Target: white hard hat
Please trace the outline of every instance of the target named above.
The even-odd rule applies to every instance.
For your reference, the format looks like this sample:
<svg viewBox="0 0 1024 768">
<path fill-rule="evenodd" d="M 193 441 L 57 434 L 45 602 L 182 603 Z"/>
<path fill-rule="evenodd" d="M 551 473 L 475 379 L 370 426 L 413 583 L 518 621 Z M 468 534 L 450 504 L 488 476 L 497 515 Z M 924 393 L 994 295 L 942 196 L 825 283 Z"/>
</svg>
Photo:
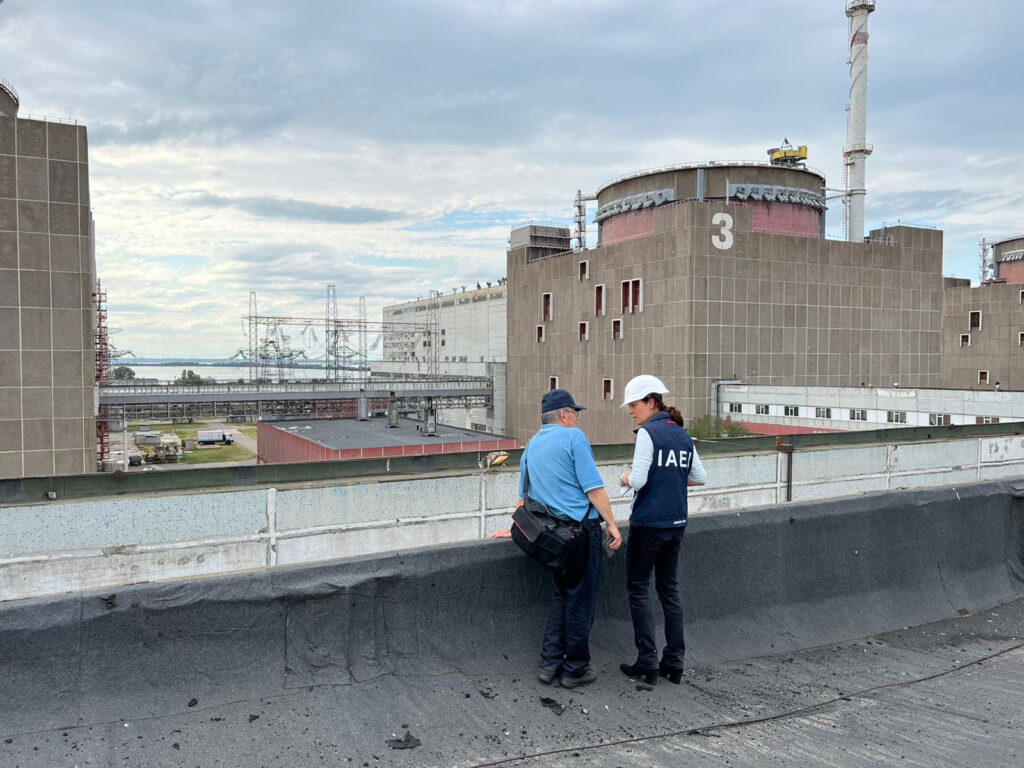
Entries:
<svg viewBox="0 0 1024 768">
<path fill-rule="evenodd" d="M 624 400 L 621 407 L 627 406 L 631 403 L 645 398 L 652 393 L 668 394 L 669 391 L 661 380 L 652 375 L 640 375 L 632 379 L 626 384 L 624 392 Z"/>
</svg>

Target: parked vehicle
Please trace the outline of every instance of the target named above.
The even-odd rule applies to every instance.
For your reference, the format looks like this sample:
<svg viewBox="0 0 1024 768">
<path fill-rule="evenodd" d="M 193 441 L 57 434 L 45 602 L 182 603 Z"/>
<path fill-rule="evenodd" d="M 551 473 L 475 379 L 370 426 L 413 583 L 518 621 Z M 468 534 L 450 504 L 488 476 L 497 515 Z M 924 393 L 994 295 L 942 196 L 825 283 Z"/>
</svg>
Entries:
<svg viewBox="0 0 1024 768">
<path fill-rule="evenodd" d="M 233 443 L 232 437 L 226 432 L 222 430 L 199 430 L 197 436 L 197 444 L 204 445 L 220 444 L 229 445 Z"/>
</svg>

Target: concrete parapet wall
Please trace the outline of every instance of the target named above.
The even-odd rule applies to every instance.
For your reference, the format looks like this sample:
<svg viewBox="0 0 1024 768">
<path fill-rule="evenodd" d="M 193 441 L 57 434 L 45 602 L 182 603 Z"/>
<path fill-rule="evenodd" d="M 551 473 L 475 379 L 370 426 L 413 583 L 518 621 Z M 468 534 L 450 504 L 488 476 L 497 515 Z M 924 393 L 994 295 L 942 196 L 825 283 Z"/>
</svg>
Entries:
<svg viewBox="0 0 1024 768">
<path fill-rule="evenodd" d="M 190 581 L 142 585 L 0 604 L 0 719 L 9 733 L 74 727 L 183 714 L 199 699 L 204 707 L 277 696 L 313 685 L 345 686 L 390 675 L 520 674 L 534 665 L 551 588 L 548 576 L 507 541 L 484 541 Z M 679 576 L 687 625 L 687 666 L 820 646 L 997 606 L 1022 594 L 1022 488 L 1002 481 L 960 487 L 893 492 L 695 516 L 686 535 Z M 625 589 L 625 557 L 617 556 L 604 562 L 592 646 L 597 657 L 627 659 L 635 652 Z"/>
<path fill-rule="evenodd" d="M 486 472 L 454 471 L 415 476 L 361 478 L 250 488 L 210 488 L 171 493 L 0 506 L 0 600 L 12 600 L 76 590 L 235 572 L 484 538 L 505 527 L 518 491 L 519 472 L 513 467 Z M 787 454 L 773 452 L 703 456 L 710 483 L 690 490 L 692 514 L 784 503 L 786 499 L 811 500 L 882 490 L 965 483 L 1024 475 L 1024 435 L 999 435 L 921 443 L 883 444 L 799 450 L 792 455 L 792 487 L 787 487 Z M 628 499 L 615 492 L 623 463 L 598 462 L 619 521 L 628 519 Z"/>
</svg>

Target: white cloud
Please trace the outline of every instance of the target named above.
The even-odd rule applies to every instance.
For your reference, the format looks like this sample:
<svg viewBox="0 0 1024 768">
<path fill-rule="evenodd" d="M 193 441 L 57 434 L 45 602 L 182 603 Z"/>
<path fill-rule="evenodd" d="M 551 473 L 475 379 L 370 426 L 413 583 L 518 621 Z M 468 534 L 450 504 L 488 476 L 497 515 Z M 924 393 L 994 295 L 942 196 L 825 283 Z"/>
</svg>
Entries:
<svg viewBox="0 0 1024 768">
<path fill-rule="evenodd" d="M 844 3 L 788 0 L 726 5 L 708 0 L 674 4 L 653 0 L 579 2 L 416 0 L 352 3 L 181 0 L 172 4 L 38 0 L 0 6 L 0 73 L 20 89 L 23 112 L 75 117 L 88 126 L 98 266 L 109 293 L 112 323 L 126 328 L 116 342 L 139 353 L 225 355 L 242 344 L 239 316 L 247 312 L 249 290 L 258 290 L 262 311 L 321 314 L 325 281 L 337 282 L 341 313 L 355 314 L 358 296 L 365 295 L 372 316 L 385 304 L 503 275 L 508 224 L 519 219 L 570 220 L 573 194 L 634 170 L 682 162 L 761 158 L 784 137 L 810 145 L 812 165 L 825 171 L 833 188 L 841 184 L 848 79 Z M 877 148 L 868 161 L 868 225 L 912 217 L 946 230 L 946 272 L 976 276 L 976 240 L 1024 230 L 1017 53 L 1024 18 L 1009 0 L 964 5 L 948 1 L 884 0 L 872 16 L 868 138 Z M 833 233 L 841 226 L 838 203 L 828 218 Z"/>
</svg>

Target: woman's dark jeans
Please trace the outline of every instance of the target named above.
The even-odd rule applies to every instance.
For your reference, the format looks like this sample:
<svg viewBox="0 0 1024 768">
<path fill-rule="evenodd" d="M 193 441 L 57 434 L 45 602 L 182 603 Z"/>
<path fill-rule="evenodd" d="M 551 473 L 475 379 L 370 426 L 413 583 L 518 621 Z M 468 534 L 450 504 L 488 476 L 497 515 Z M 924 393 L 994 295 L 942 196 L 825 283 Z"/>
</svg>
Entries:
<svg viewBox="0 0 1024 768">
<path fill-rule="evenodd" d="M 627 556 L 627 589 L 638 656 L 636 662 L 643 669 L 653 670 L 659 667 L 658 651 L 655 639 L 655 620 L 649 597 L 649 586 L 652 569 L 655 575 L 655 587 L 664 613 L 666 645 L 660 663 L 675 669 L 682 669 L 685 650 L 683 620 L 678 582 L 678 565 L 685 527 L 659 528 L 631 526 L 628 533 Z"/>
</svg>

